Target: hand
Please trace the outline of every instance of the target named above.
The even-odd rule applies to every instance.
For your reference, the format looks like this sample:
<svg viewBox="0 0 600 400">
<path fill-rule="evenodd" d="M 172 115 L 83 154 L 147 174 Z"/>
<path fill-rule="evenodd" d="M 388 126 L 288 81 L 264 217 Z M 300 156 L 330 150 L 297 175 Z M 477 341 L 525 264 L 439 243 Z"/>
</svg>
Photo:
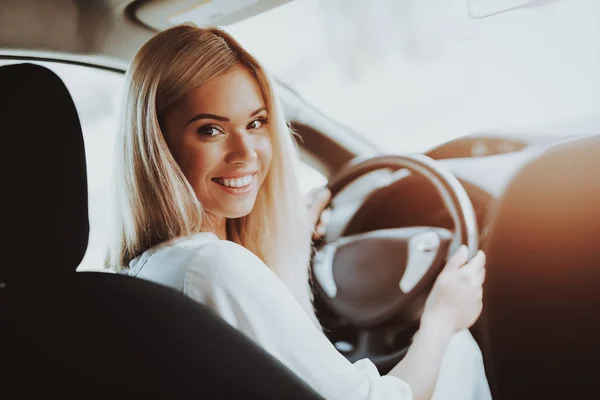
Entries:
<svg viewBox="0 0 600 400">
<path fill-rule="evenodd" d="M 473 259 L 467 263 L 468 253 L 466 246 L 462 247 L 452 256 L 438 277 L 427 299 L 421 320 L 422 324 L 432 323 L 437 324 L 442 324 L 449 327 L 453 333 L 472 326 L 480 315 L 482 310 L 482 302 L 483 294 L 482 285 L 485 279 L 485 254 L 480 250 Z"/>
<path fill-rule="evenodd" d="M 330 214 L 329 210 L 325 210 L 325 208 L 328 204 L 331 198 L 331 192 L 328 188 L 318 188 L 310 189 L 307 195 L 308 209 L 310 221 L 310 226 L 314 227 L 313 232 L 313 241 L 322 237 L 326 231 L 326 226 L 329 220 Z"/>
</svg>

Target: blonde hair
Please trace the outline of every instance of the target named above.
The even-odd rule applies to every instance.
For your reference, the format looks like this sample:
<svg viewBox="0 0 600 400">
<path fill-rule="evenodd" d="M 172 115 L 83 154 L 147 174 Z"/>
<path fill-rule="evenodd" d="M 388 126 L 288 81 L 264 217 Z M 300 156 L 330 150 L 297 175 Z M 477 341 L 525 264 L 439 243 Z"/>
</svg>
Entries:
<svg viewBox="0 0 600 400">
<path fill-rule="evenodd" d="M 269 115 L 271 140 L 273 151 L 271 164 L 252 210 L 247 216 L 227 221 L 228 238 L 250 250 L 277 274 L 316 324 L 310 291 L 308 271 L 311 234 L 305 200 L 297 182 L 296 169 L 298 161 L 297 148 L 273 90 L 272 80 L 254 57 L 250 54 L 230 35 L 217 28 L 204 29 L 189 25 L 180 25 L 157 34 L 143 46 L 135 56 L 127 75 L 127 88 L 120 135 L 116 157 L 116 222 L 107 260 L 110 267 L 119 270 L 144 251 L 163 242 L 210 229 L 203 207 L 167 146 L 160 124 L 161 119 L 189 91 L 237 65 L 245 66 L 255 77 L 261 89 Z"/>
</svg>

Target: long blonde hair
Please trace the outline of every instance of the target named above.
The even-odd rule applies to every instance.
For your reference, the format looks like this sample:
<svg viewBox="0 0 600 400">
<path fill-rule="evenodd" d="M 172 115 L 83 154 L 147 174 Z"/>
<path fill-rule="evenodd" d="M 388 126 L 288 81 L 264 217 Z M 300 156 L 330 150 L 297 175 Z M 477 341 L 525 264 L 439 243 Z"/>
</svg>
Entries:
<svg viewBox="0 0 600 400">
<path fill-rule="evenodd" d="M 270 167 L 252 210 L 247 216 L 227 221 L 228 238 L 250 250 L 277 274 L 311 318 L 316 323 L 309 286 L 308 270 L 311 231 L 304 197 L 299 188 L 296 173 L 298 158 L 297 148 L 273 90 L 272 80 L 256 59 L 250 54 L 230 35 L 217 28 L 204 29 L 189 25 L 179 25 L 155 35 L 136 54 L 127 75 L 127 88 L 116 157 L 116 221 L 107 260 L 109 266 L 116 270 L 123 268 L 134 258 L 148 249 L 166 241 L 210 229 L 203 207 L 171 153 L 164 138 L 160 123 L 165 114 L 188 92 L 236 65 L 243 65 L 254 75 L 261 89 L 269 114 L 273 155 Z"/>
</svg>

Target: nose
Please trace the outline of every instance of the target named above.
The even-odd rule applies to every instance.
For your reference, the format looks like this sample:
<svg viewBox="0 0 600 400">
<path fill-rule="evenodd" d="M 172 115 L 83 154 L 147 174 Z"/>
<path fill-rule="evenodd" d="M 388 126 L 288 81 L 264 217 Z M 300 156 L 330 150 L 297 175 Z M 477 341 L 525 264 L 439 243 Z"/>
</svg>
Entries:
<svg viewBox="0 0 600 400">
<path fill-rule="evenodd" d="M 228 164 L 248 164 L 256 160 L 257 155 L 251 135 L 245 132 L 240 132 L 229 136 L 228 140 L 229 142 L 229 148 L 225 160 Z"/>
</svg>

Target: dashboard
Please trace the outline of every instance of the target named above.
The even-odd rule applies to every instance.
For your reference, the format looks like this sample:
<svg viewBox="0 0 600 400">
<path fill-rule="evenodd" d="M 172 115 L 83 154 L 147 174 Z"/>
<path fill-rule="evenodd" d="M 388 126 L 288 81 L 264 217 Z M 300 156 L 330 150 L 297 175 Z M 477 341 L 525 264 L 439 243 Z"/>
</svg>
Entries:
<svg viewBox="0 0 600 400">
<path fill-rule="evenodd" d="M 380 229 L 414 226 L 436 226 L 453 229 L 453 222 L 434 186 L 426 178 L 407 170 L 378 170 L 365 175 L 351 184 L 336 196 L 332 203 L 332 214 L 325 240 L 331 242 L 340 237 Z M 480 241 L 485 240 L 490 212 L 517 171 L 550 146 L 577 137 L 519 136 L 485 135 L 468 136 L 454 140 L 437 147 L 426 153 L 453 173 L 461 183 L 472 201 L 480 229 Z"/>
<path fill-rule="evenodd" d="M 417 226 L 435 226 L 452 230 L 454 223 L 434 185 L 420 174 L 404 169 L 400 170 L 380 169 L 362 176 L 338 193 L 332 201 L 332 211 L 325 237 L 326 242 L 334 242 L 341 237 L 376 230 Z M 579 137 L 490 137 L 486 135 L 461 138 L 438 147 L 425 154 L 437 161 L 441 167 L 448 169 L 462 184 L 473 205 L 479 229 L 480 248 L 486 248 L 487 233 L 493 219 L 495 206 L 518 171 L 553 145 Z M 317 295 L 315 302 L 320 321 L 328 330 L 327 336 L 341 353 L 354 348 L 359 341 L 358 330 L 346 321 L 338 318 Z M 408 346 L 414 330 L 403 328 L 400 323 L 400 328 L 393 326 L 386 337 L 387 342 L 383 346 L 390 352 L 398 352 Z M 388 372 L 398 360 L 393 358 L 385 361 L 377 360 L 376 365 L 381 374 Z M 481 339 L 481 331 L 476 326 L 470 330 L 477 341 Z"/>
<path fill-rule="evenodd" d="M 473 137 L 462 138 L 444 144 L 429 151 L 428 154 L 431 158 L 438 160 L 456 158 L 485 157 L 493 155 L 512 153 L 522 150 L 530 144 L 526 141 L 521 139 L 515 138 L 488 136 L 471 136 Z"/>
</svg>

